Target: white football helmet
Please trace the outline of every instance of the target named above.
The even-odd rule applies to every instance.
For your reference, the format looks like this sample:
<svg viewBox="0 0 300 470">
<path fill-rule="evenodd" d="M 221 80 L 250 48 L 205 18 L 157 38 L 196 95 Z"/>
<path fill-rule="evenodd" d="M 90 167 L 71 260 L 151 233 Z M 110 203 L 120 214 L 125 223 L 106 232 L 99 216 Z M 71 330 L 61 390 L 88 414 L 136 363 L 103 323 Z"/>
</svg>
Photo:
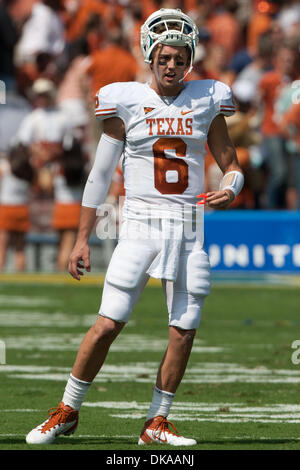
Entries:
<svg viewBox="0 0 300 470">
<path fill-rule="evenodd" d="M 189 73 L 192 69 L 192 65 L 194 60 L 195 52 L 196 47 L 199 41 L 199 32 L 197 27 L 193 20 L 179 9 L 165 9 L 163 8 L 150 15 L 141 28 L 141 46 L 144 57 L 144 61 L 147 63 L 151 63 L 153 50 L 158 43 L 173 46 L 188 46 L 191 51 L 191 57 Z M 178 29 L 174 29 L 174 24 L 175 24 Z M 161 29 L 161 32 L 156 31 Z"/>
</svg>

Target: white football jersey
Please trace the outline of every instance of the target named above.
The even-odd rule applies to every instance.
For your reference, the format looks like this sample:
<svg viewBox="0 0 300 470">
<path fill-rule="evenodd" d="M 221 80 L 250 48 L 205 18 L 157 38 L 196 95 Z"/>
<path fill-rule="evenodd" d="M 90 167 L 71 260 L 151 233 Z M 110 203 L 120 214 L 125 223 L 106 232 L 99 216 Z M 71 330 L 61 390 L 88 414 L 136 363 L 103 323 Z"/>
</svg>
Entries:
<svg viewBox="0 0 300 470">
<path fill-rule="evenodd" d="M 196 196 L 204 190 L 204 158 L 206 154 L 206 147 L 207 135 L 212 121 L 219 113 L 230 117 L 235 111 L 230 88 L 225 84 L 214 79 L 184 82 L 184 88 L 171 104 L 167 104 L 149 85 L 135 82 L 114 83 L 101 88 L 96 97 L 96 104 L 95 113 L 97 118 L 102 120 L 110 117 L 120 117 L 124 122 L 126 133 L 126 138 L 123 159 L 124 182 L 127 201 L 147 203 L 154 205 L 166 204 L 195 206 L 198 200 Z"/>
</svg>

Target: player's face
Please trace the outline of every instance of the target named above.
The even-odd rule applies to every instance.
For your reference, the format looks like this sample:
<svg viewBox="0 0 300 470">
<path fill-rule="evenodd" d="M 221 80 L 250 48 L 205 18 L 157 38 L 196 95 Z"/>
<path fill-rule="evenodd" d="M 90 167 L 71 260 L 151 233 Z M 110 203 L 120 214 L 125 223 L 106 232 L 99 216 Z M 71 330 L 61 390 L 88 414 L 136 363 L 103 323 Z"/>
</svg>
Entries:
<svg viewBox="0 0 300 470">
<path fill-rule="evenodd" d="M 180 80 L 183 79 L 185 72 L 188 66 L 188 50 L 183 46 L 176 46 L 159 45 L 154 54 L 153 61 L 151 67 L 153 77 L 152 86 L 158 94 L 162 94 L 166 96 L 170 96 L 178 94 L 181 90 L 183 86 Z"/>
</svg>

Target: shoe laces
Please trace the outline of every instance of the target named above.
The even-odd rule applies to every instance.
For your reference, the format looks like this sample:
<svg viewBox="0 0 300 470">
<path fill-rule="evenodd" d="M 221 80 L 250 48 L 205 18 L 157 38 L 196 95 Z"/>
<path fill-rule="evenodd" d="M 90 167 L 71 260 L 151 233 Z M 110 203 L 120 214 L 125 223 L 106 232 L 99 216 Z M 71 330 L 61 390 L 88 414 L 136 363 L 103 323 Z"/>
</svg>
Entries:
<svg viewBox="0 0 300 470">
<path fill-rule="evenodd" d="M 180 435 L 179 434 L 174 424 L 166 419 L 167 418 L 161 418 L 163 419 L 159 422 L 154 430 L 154 432 L 159 432 L 158 437 L 161 440 L 166 442 L 166 437 L 163 439 L 161 436 L 161 435 L 166 436 L 166 432 L 168 432 L 168 433 L 178 437 Z M 174 432 L 168 427 L 170 426 L 173 428 Z"/>
<path fill-rule="evenodd" d="M 48 414 L 49 418 L 41 428 L 41 433 L 46 433 L 46 431 L 50 431 L 51 429 L 52 428 L 60 424 L 64 421 L 68 414 L 68 412 L 61 406 L 56 407 L 48 409 Z"/>
</svg>

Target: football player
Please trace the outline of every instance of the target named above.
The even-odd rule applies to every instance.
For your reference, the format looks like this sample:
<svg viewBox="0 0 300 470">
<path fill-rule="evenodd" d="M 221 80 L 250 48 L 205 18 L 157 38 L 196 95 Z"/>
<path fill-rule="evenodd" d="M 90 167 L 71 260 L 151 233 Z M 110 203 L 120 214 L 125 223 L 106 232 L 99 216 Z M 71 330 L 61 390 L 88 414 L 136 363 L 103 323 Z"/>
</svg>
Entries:
<svg viewBox="0 0 300 470">
<path fill-rule="evenodd" d="M 131 82 L 110 84 L 101 89 L 96 98 L 96 116 L 103 121 L 103 132 L 98 145 L 95 161 L 85 187 L 77 240 L 69 260 L 69 272 L 77 281 L 90 267 L 89 237 L 96 220 L 96 210 L 105 200 L 113 175 L 122 154 L 125 189 L 126 193 L 119 241 L 108 266 L 98 318 L 82 341 L 61 402 L 47 420 L 27 435 L 26 442 L 35 444 L 50 443 L 60 434 L 70 434 L 76 429 L 79 410 L 88 389 L 104 362 L 111 344 L 129 320 L 131 312 L 150 276 L 162 279 L 169 315 L 169 343 L 159 368 L 151 402 L 146 420 L 138 441 L 140 445 L 155 443 L 179 446 L 191 446 L 197 444 L 195 439 L 183 437 L 167 419 L 177 389 L 183 377 L 192 347 L 194 336 L 199 325 L 204 300 L 210 289 L 210 269 L 208 257 L 203 248 L 203 206 L 196 203 L 205 202 L 211 208 L 227 208 L 243 187 L 243 175 L 237 160 L 235 150 L 229 138 L 224 117 L 234 113 L 231 91 L 227 85 L 214 80 L 184 81 L 186 74 L 191 70 L 198 39 L 198 30 L 193 21 L 179 9 L 161 9 L 150 16 L 141 28 L 141 45 L 145 60 L 150 65 L 152 80 L 149 84 Z M 205 194 L 203 201 L 198 201 L 197 196 L 204 191 L 204 162 L 206 142 L 224 175 L 219 190 Z M 196 220 L 197 231 L 190 229 Z"/>
</svg>

